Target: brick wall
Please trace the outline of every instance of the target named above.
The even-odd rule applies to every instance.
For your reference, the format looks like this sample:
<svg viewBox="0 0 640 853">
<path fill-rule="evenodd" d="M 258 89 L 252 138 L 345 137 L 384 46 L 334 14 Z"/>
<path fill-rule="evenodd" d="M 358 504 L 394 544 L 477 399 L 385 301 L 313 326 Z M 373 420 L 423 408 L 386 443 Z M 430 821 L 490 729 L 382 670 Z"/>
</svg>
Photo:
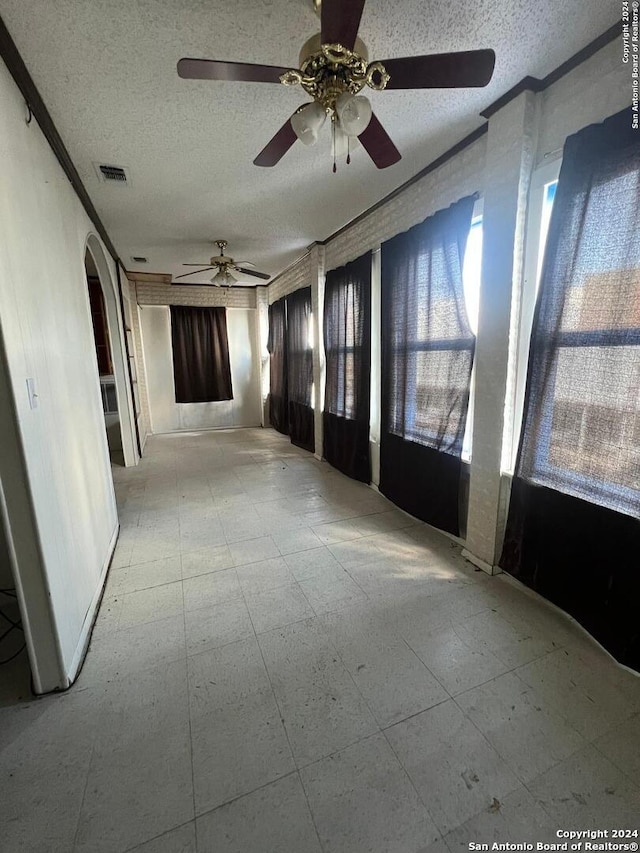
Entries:
<svg viewBox="0 0 640 853">
<path fill-rule="evenodd" d="M 278 276 L 268 285 L 268 302 L 271 304 L 284 296 L 297 290 L 312 284 L 312 279 L 314 274 L 312 270 L 312 254 L 309 252 Z"/>
<path fill-rule="evenodd" d="M 443 165 L 420 180 L 327 243 L 325 261 L 327 270 L 335 269 L 394 236 L 410 228 L 438 210 L 465 196 L 484 189 L 484 164 L 486 152 L 486 134 Z"/>
<path fill-rule="evenodd" d="M 202 307 L 256 308 L 256 292 L 258 288 L 241 287 L 221 288 L 210 286 L 200 286 L 178 287 L 167 284 L 137 282 L 137 300 L 139 305 L 176 305 Z"/>
</svg>

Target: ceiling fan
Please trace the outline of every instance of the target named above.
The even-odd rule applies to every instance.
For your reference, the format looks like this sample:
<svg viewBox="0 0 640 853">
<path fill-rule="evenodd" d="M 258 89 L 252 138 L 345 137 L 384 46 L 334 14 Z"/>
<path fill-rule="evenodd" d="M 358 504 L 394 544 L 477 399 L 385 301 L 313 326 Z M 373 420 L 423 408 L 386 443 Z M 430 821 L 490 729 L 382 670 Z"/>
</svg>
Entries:
<svg viewBox="0 0 640 853">
<path fill-rule="evenodd" d="M 235 263 L 234 259 L 224 254 L 224 250 L 228 245 L 226 240 L 217 240 L 216 243 L 220 251 L 220 255 L 211 257 L 209 262 L 210 266 L 203 267 L 201 263 L 186 263 L 182 266 L 197 266 L 201 268 L 176 277 L 171 284 L 175 284 L 180 279 L 215 269 L 217 270 L 210 283 L 215 286 L 231 286 L 237 282 L 238 278 L 231 274 L 231 270 L 239 273 L 243 276 L 252 276 L 262 280 L 268 280 L 272 277 L 268 274 L 249 269 L 240 265 L 248 262 Z M 188 285 L 190 282 L 179 282 L 183 285 Z"/>
<path fill-rule="evenodd" d="M 334 172 L 336 142 L 341 141 L 349 152 L 349 143 L 358 139 L 378 168 L 385 168 L 399 161 L 401 154 L 373 112 L 368 99 L 359 94 L 366 85 L 375 91 L 389 90 L 470 87 L 483 87 L 491 80 L 495 63 L 495 52 L 488 49 L 390 59 L 368 63 L 368 49 L 356 35 L 366 0 L 321 0 L 321 33 L 311 38 L 303 45 L 300 55 L 300 69 L 202 59 L 182 58 L 176 67 L 181 78 L 285 84 L 289 86 L 300 85 L 313 101 L 300 106 L 253 161 L 256 166 L 275 166 L 298 138 L 309 146 L 316 141 L 318 132 L 329 115 L 334 137 Z"/>
</svg>

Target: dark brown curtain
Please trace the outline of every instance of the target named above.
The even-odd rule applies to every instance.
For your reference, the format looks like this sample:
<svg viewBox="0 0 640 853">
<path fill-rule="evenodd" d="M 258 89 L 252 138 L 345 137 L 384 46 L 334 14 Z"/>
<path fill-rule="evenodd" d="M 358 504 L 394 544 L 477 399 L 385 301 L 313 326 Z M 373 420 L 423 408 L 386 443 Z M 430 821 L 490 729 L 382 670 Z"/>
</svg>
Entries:
<svg viewBox="0 0 640 853">
<path fill-rule="evenodd" d="M 462 266 L 475 198 L 468 196 L 382 245 L 382 409 L 380 490 L 396 504 L 418 518 L 454 534 L 459 535 L 459 497 L 462 444 L 466 419 L 475 340 L 467 320 L 462 281 Z"/>
<path fill-rule="evenodd" d="M 270 423 L 277 430 L 285 435 L 289 434 L 288 409 L 288 377 L 286 327 L 286 300 L 284 297 L 270 305 L 268 310 L 269 322 L 269 328 L 267 348 L 270 355 L 270 378 L 269 411 Z"/>
<path fill-rule="evenodd" d="M 589 126 L 567 140 L 552 214 L 532 334 L 522 434 L 513 487 L 501 566 L 575 616 L 613 653 L 628 665 L 640 668 L 640 621 L 636 612 L 640 594 L 640 382 L 640 134 L 632 128 L 632 112 L 628 109 L 601 124 Z"/>
<path fill-rule="evenodd" d="M 175 390 L 175 398 L 177 403 L 195 403 L 228 400 L 233 398 L 229 357 L 226 318 L 226 309 L 221 307 L 202 308 L 170 306 L 172 343 Z"/>
<path fill-rule="evenodd" d="M 371 251 L 356 260 L 338 269 L 328 272 L 326 278 L 324 304 L 324 339 L 326 362 L 326 381 L 323 420 L 323 453 L 326 460 L 345 474 L 367 483 L 371 480 L 369 441 L 371 334 Z"/>
<path fill-rule="evenodd" d="M 312 452 L 315 448 L 314 429 L 314 414 L 312 406 L 313 363 L 310 342 L 311 302 L 311 287 L 298 290 L 286 297 L 287 326 L 288 393 L 289 415 L 289 434 L 293 443 Z"/>
</svg>

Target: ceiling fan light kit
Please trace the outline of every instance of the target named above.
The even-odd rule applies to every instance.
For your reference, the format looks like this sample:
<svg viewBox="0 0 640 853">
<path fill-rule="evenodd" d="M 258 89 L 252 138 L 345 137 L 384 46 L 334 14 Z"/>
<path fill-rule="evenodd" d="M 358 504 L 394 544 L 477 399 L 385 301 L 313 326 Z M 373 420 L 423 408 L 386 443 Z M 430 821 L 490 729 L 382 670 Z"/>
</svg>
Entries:
<svg viewBox="0 0 640 853">
<path fill-rule="evenodd" d="M 231 286 L 239 280 L 233 276 L 228 270 L 226 271 L 220 270 L 213 276 L 211 280 L 211 284 L 218 286 Z"/>
<path fill-rule="evenodd" d="M 301 107 L 291 118 L 291 124 L 298 139 L 304 144 L 308 146 L 315 144 L 317 141 L 319 131 L 325 123 L 327 116 L 325 109 L 318 103 L 314 101 Z"/>
<path fill-rule="evenodd" d="M 225 240 L 215 241 L 219 248 L 221 255 L 210 257 L 210 267 L 199 263 L 186 263 L 182 266 L 196 266 L 201 268 L 175 277 L 171 284 L 187 285 L 191 282 L 178 282 L 178 280 L 208 272 L 215 269 L 216 273 L 210 280 L 210 284 L 217 286 L 230 287 L 238 282 L 238 277 L 232 274 L 231 270 L 240 273 L 241 277 L 251 276 L 266 281 L 270 279 L 271 275 L 247 268 L 235 262 L 233 258 L 225 255 L 224 251 L 228 244 Z"/>
<path fill-rule="evenodd" d="M 341 127 L 345 133 L 349 136 L 359 137 L 362 132 L 366 129 L 370 122 L 372 117 L 372 106 L 368 99 L 362 95 L 352 95 L 349 93 L 343 93 L 337 98 L 335 109 Z"/>
<path fill-rule="evenodd" d="M 487 86 L 492 76 L 495 63 L 495 51 L 487 49 L 392 59 L 368 63 L 368 50 L 357 34 L 366 0 L 313 0 L 321 13 L 321 32 L 308 40 L 301 50 L 298 69 L 211 60 L 181 59 L 178 63 L 178 73 L 182 78 L 272 83 L 301 87 L 313 100 L 297 109 L 254 160 L 255 165 L 268 167 L 276 165 L 297 139 L 309 146 L 315 143 L 328 115 L 331 119 L 335 168 L 336 136 L 338 129 L 350 139 L 358 138 L 378 169 L 387 168 L 402 159 L 400 153 L 373 112 L 370 101 L 361 93 L 366 86 L 375 91 L 419 88 L 428 89 Z M 346 162 L 350 162 L 349 144 Z"/>
</svg>

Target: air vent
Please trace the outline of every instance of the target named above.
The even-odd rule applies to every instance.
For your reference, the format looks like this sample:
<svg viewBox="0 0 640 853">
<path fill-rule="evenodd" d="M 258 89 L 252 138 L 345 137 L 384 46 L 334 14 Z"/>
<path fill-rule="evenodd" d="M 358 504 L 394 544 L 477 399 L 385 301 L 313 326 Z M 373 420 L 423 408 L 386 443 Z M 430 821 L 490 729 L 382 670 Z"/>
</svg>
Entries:
<svg viewBox="0 0 640 853">
<path fill-rule="evenodd" d="M 131 183 L 127 167 L 112 165 L 114 164 L 106 164 L 94 163 L 94 167 L 99 180 L 104 183 L 109 183 L 113 185 L 124 186 L 129 186 Z"/>
<path fill-rule="evenodd" d="M 126 182 L 127 178 L 124 168 L 107 165 L 101 165 L 99 167 L 105 181 L 115 181 Z"/>
<path fill-rule="evenodd" d="M 148 263 L 148 259 L 146 257 L 142 256 L 131 256 L 131 261 L 135 263 Z"/>
</svg>

